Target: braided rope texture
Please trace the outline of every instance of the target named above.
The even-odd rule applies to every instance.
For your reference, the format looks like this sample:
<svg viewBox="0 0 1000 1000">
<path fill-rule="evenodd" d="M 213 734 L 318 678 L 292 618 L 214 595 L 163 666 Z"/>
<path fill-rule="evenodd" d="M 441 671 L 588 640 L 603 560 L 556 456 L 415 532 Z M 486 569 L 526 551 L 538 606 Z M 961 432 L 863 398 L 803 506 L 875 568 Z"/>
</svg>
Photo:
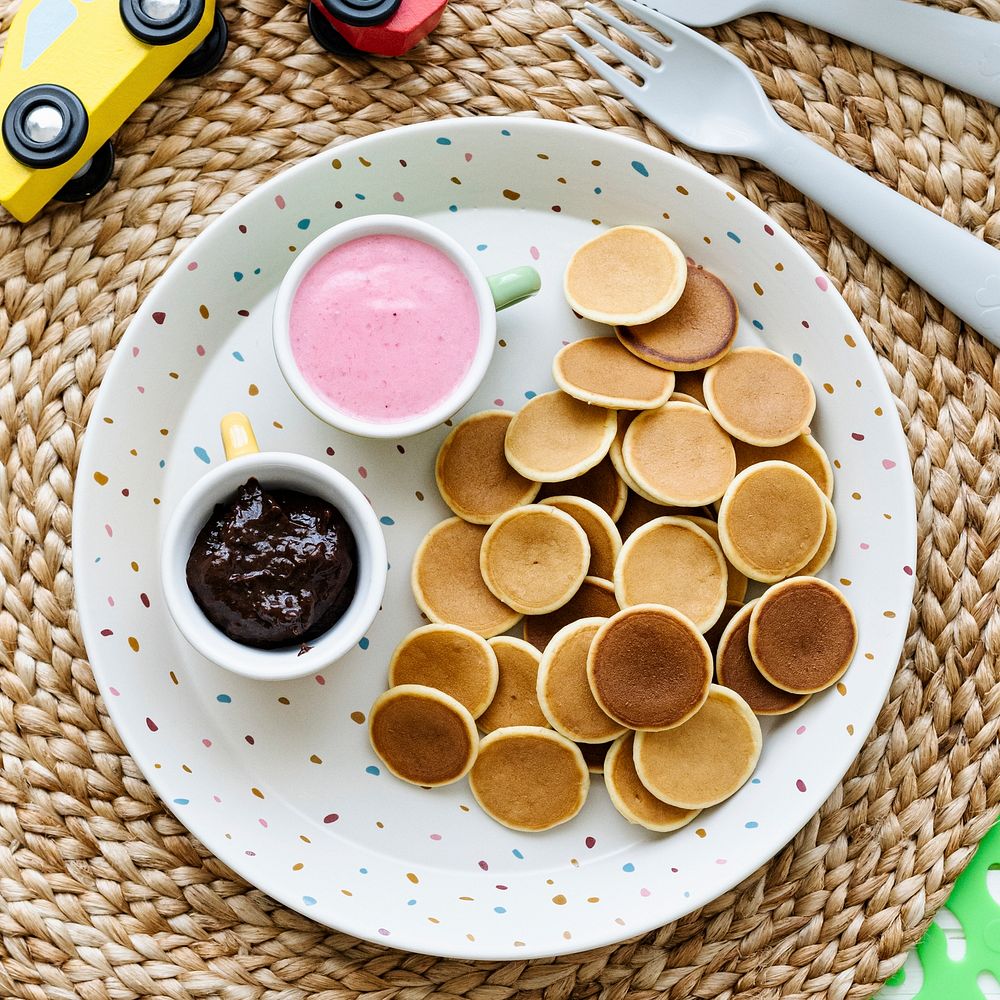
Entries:
<svg viewBox="0 0 1000 1000">
<path fill-rule="evenodd" d="M 1000 497 L 1000 369 L 995 351 L 796 191 L 752 163 L 678 148 L 572 59 L 563 37 L 581 0 L 453 0 L 434 36 L 401 60 L 335 59 L 321 52 L 306 30 L 304 0 L 244 0 L 225 6 L 232 39 L 225 62 L 206 79 L 166 84 L 132 116 L 116 138 L 115 181 L 86 205 L 51 208 L 28 226 L 0 222 L 0 996 L 35 1000 L 228 999 L 420 1000 L 432 993 L 467 1000 L 624 1000 L 718 998 L 858 1000 L 872 995 L 921 935 L 998 812 Z M 212 858 L 159 803 L 114 732 L 87 661 L 73 604 L 70 524 L 73 480 L 95 391 L 137 306 L 174 257 L 209 221 L 276 172 L 340 139 L 443 116 L 525 113 L 612 129 L 695 161 L 769 212 L 826 268 L 865 327 L 896 400 L 913 458 L 919 532 L 916 597 L 903 659 L 873 733 L 841 785 L 796 839 L 739 887 L 691 915 L 641 939 L 563 959 L 508 963 L 456 962 L 394 952 L 323 928 L 281 907 Z M 715 30 L 714 37 L 751 66 L 784 119 L 878 180 L 991 241 L 1000 241 L 1000 113 L 928 79 L 796 22 L 761 15 Z M 1000 21 L 1000 0 L 937 0 L 948 8 Z M 0 1 L 0 27 L 7 28 L 14 10 Z"/>
</svg>

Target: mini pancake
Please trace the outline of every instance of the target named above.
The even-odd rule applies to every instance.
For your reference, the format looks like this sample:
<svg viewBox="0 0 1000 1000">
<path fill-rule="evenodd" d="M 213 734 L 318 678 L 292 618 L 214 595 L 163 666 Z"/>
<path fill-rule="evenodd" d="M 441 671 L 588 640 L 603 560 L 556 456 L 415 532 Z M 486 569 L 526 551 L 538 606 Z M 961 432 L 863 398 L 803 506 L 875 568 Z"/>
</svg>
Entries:
<svg viewBox="0 0 1000 1000">
<path fill-rule="evenodd" d="M 831 557 L 836 545 L 837 533 L 837 517 L 835 509 L 831 501 L 824 497 L 827 516 L 825 532 L 823 538 L 817 551 L 806 565 L 798 571 L 798 575 L 807 576 L 814 576 L 824 567 Z"/>
<path fill-rule="evenodd" d="M 542 484 L 537 500 L 542 500 L 550 497 L 569 495 L 584 498 L 598 505 L 616 522 L 624 510 L 628 494 L 627 487 L 607 455 L 601 462 L 582 475 L 566 481 Z"/>
<path fill-rule="evenodd" d="M 656 797 L 683 809 L 702 809 L 723 801 L 735 793 L 751 776 L 759 758 L 762 744 L 761 726 L 745 701 L 734 692 L 713 684 L 704 705 L 689 721 L 674 729 L 658 733 L 637 733 L 634 746 L 634 761 L 640 781 Z"/>
<path fill-rule="evenodd" d="M 715 624 L 704 633 L 705 639 L 714 655 L 717 655 L 719 643 L 723 634 L 729 623 L 744 605 L 737 601 L 727 600 L 722 612 Z"/>
<path fill-rule="evenodd" d="M 615 597 L 613 584 L 608 580 L 587 576 L 572 599 L 560 609 L 546 615 L 528 615 L 523 618 L 523 631 L 524 639 L 539 650 L 544 650 L 554 635 L 567 625 L 584 618 L 608 618 L 617 613 L 620 609 Z"/>
<path fill-rule="evenodd" d="M 556 383 L 564 392 L 584 402 L 608 408 L 638 410 L 656 408 L 664 404 L 670 396 L 674 385 L 674 374 L 648 364 L 628 351 L 613 337 L 597 337 L 568 344 L 557 353 L 553 362 L 553 376 Z"/>
<path fill-rule="evenodd" d="M 547 727 L 548 723 L 538 704 L 536 691 L 538 670 L 541 658 L 539 652 L 528 643 L 515 637 L 499 636 L 488 641 L 498 663 L 498 683 L 494 697 L 488 708 L 477 719 L 478 726 L 485 734 L 500 728 L 520 725 Z"/>
<path fill-rule="evenodd" d="M 739 313 L 736 301 L 722 279 L 699 266 L 689 263 L 686 283 L 683 294 L 672 309 L 663 316 L 641 325 L 618 325 L 615 331 L 623 346 L 638 357 L 653 365 L 672 370 L 701 370 L 715 363 L 730 351 L 737 332 Z"/>
<path fill-rule="evenodd" d="M 609 448 L 608 457 L 619 476 L 630 491 L 637 494 L 650 501 L 655 503 L 637 487 L 625 465 L 622 453 L 622 447 L 625 435 L 632 422 L 639 413 L 635 411 L 618 410 L 616 414 L 616 433 Z"/>
<path fill-rule="evenodd" d="M 480 571 L 488 589 L 500 601 L 522 613 L 546 614 L 566 604 L 579 588 L 586 576 L 591 556 L 590 544 L 582 527 L 570 515 L 552 506 L 535 504 L 514 509 L 500 516 L 484 534 L 480 555 Z"/>
<path fill-rule="evenodd" d="M 587 767 L 577 746 L 553 730 L 527 726 L 497 729 L 482 739 L 478 757 L 469 777 L 471 791 L 480 806 L 491 818 L 511 829 L 529 832 L 546 830 L 572 819 L 581 809 L 589 792 L 590 778 Z"/>
<path fill-rule="evenodd" d="M 680 402 L 685 402 L 704 407 L 700 400 L 693 396 L 685 393 L 675 391 L 675 392 L 671 394 L 669 401 Z"/>
<path fill-rule="evenodd" d="M 699 811 L 678 809 L 658 799 L 649 792 L 639 779 L 633 759 L 635 733 L 629 732 L 615 740 L 608 752 L 604 767 L 605 783 L 612 803 L 621 815 L 629 822 L 657 832 L 668 832 L 681 828 L 697 816 Z"/>
<path fill-rule="evenodd" d="M 580 316 L 608 325 L 635 325 L 649 322 L 667 313 L 681 298 L 688 276 L 686 258 L 675 242 L 659 231 L 648 227 L 628 225 L 610 229 L 584 244 L 571 257 L 564 276 L 564 293 L 569 304 Z"/>
<path fill-rule="evenodd" d="M 557 496 L 540 501 L 543 505 L 556 507 L 569 515 L 583 528 L 590 544 L 590 560 L 587 575 L 610 580 L 622 545 L 621 537 L 614 521 L 597 505 L 580 497 L 568 496 Z"/>
<path fill-rule="evenodd" d="M 816 402 L 812 385 L 800 368 L 784 356 L 765 348 L 748 347 L 733 351 L 706 372 L 703 385 L 707 406 L 717 421 L 732 435 L 747 443 L 763 447 L 774 447 L 788 442 L 806 432 L 814 414 Z"/>
<path fill-rule="evenodd" d="M 596 703 L 611 719 L 631 729 L 656 731 L 674 728 L 693 716 L 705 702 L 712 676 L 712 654 L 705 640 L 690 621 L 681 612 L 659 605 L 645 604 L 624 610 L 602 624 L 594 637 L 587 659 L 587 677 Z"/>
<path fill-rule="evenodd" d="M 749 647 L 755 664 L 766 679 L 783 690 L 800 694 L 815 693 L 832 685 L 845 673 L 855 653 L 857 644 L 857 626 L 851 606 L 837 588 L 816 577 L 796 577 L 774 585 L 758 600 L 749 623 Z"/>
<path fill-rule="evenodd" d="M 735 452 L 729 436 L 703 407 L 684 402 L 669 402 L 658 410 L 641 412 L 632 422 L 625 434 L 622 447 L 624 465 L 637 487 L 651 499 L 667 504 L 693 507 L 711 503 L 721 497 L 736 474 Z"/>
<path fill-rule="evenodd" d="M 455 698 L 476 718 L 489 706 L 497 690 L 498 676 L 497 657 L 485 640 L 475 632 L 455 625 L 432 624 L 417 629 L 407 635 L 397 647 L 390 660 L 388 675 L 388 687 L 412 684 L 435 688 Z"/>
<path fill-rule="evenodd" d="M 425 787 L 435 787 L 455 782 L 467 774 L 477 759 L 479 739 L 474 720 L 466 708 L 449 695 L 429 687 L 406 684 L 383 692 L 373 704 L 369 714 L 369 736 L 372 748 L 389 771 L 402 780 Z"/>
<path fill-rule="evenodd" d="M 487 529 L 454 517 L 439 523 L 425 537 L 414 556 L 411 573 L 411 583 L 416 604 L 432 623 L 460 625 L 486 638 L 501 634 L 517 624 L 522 616 L 494 597 L 483 580 L 480 570 L 480 553 L 482 541 Z"/>
<path fill-rule="evenodd" d="M 555 391 L 533 397 L 511 421 L 505 437 L 505 453 L 508 463 L 523 476 L 536 482 L 559 482 L 579 476 L 596 466 L 607 455 L 616 427 L 614 411 L 588 405 L 560 391 Z"/>
<path fill-rule="evenodd" d="M 577 743 L 591 774 L 603 774 L 607 753 L 614 744 L 614 740 L 597 744 Z"/>
<path fill-rule="evenodd" d="M 725 559 L 727 571 L 727 586 L 726 601 L 744 602 L 748 585 L 747 577 L 732 565 L 729 561 Z M 710 518 L 691 514 L 684 513 L 677 516 L 689 521 L 702 529 L 721 547 L 718 524 Z"/>
<path fill-rule="evenodd" d="M 834 484 L 833 471 L 828 457 L 813 435 L 807 432 L 782 445 L 771 448 L 763 448 L 751 445 L 734 438 L 733 442 L 737 461 L 737 474 L 750 466 L 766 461 L 783 461 L 797 466 L 809 474 L 828 498 L 832 498 Z"/>
<path fill-rule="evenodd" d="M 505 459 L 504 445 L 507 429 L 514 415 L 506 411 L 494 410 L 475 414 L 457 425 L 444 440 L 438 453 L 435 469 L 437 485 L 442 498 L 455 514 L 472 523 L 489 524 L 506 510 L 531 502 L 537 496 L 539 485 L 516 472 Z"/>
<path fill-rule="evenodd" d="M 605 623 L 605 619 L 589 618 L 569 624 L 553 637 L 543 653 L 538 675 L 537 688 L 538 701 L 545 716 L 554 729 L 578 743 L 605 743 L 618 737 L 624 731 L 625 725 L 609 718 L 596 701 L 588 681 L 588 655 L 594 636 Z"/>
<path fill-rule="evenodd" d="M 798 467 L 782 462 L 766 462 L 751 467 L 738 475 L 725 493 L 719 511 L 719 533 L 723 550 L 730 563 L 751 579 L 766 583 L 773 583 L 797 572 L 815 555 L 823 539 L 826 526 L 826 499 L 814 481 Z"/>
<path fill-rule="evenodd" d="M 727 598 L 727 575 L 726 564 L 720 545 L 703 529 L 686 518 L 664 517 L 650 522 L 636 530 L 624 545 L 614 571 L 615 595 L 622 609 L 651 603 L 679 610 L 700 633 L 712 626 L 721 614 Z"/>
<path fill-rule="evenodd" d="M 694 397 L 701 405 L 706 406 L 703 386 L 704 370 L 697 371 L 675 371 L 675 393 L 682 393 Z"/>
<path fill-rule="evenodd" d="M 649 500 L 634 492 L 630 492 L 622 515 L 617 524 L 619 531 L 624 542 L 641 526 L 661 517 L 668 516 L 680 516 L 688 514 L 691 509 L 674 506 L 663 505 Z"/>
<path fill-rule="evenodd" d="M 716 677 L 719 684 L 733 690 L 743 698 L 754 713 L 760 716 L 777 716 L 787 714 L 801 707 L 808 700 L 809 695 L 792 694 L 774 686 L 762 675 L 753 660 L 748 641 L 750 620 L 757 601 L 752 601 L 738 610 L 721 634 L 716 655 Z"/>
</svg>

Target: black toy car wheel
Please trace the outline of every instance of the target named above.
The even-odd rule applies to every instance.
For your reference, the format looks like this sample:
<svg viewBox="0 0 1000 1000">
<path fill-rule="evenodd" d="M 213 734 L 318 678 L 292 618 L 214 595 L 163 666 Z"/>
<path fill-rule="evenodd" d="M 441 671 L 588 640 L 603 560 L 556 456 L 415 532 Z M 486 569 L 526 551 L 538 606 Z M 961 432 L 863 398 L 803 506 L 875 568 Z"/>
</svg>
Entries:
<svg viewBox="0 0 1000 1000">
<path fill-rule="evenodd" d="M 197 77 L 209 72 L 217 67 L 224 57 L 228 42 L 228 25 L 218 6 L 215 7 L 212 29 L 202 43 L 181 62 L 171 74 L 174 78 L 187 79 Z"/>
<path fill-rule="evenodd" d="M 121 18 L 128 31 L 137 39 L 150 45 L 166 45 L 175 43 L 188 36 L 201 21 L 205 8 L 205 0 L 120 0 L 119 7 Z"/>
<path fill-rule="evenodd" d="M 314 0 L 309 0 L 307 7 L 307 22 L 311 33 L 322 48 L 331 53 L 339 55 L 355 55 L 359 54 L 357 49 L 349 44 L 317 8 Z"/>
<path fill-rule="evenodd" d="M 71 159 L 84 144 L 89 128 L 88 115 L 80 99 L 72 92 L 63 87 L 50 84 L 30 86 L 11 101 L 3 115 L 2 124 L 2 139 L 10 154 L 21 163 L 30 168 L 47 168 L 57 166 Z"/>
<path fill-rule="evenodd" d="M 93 156 L 63 187 L 55 196 L 55 199 L 64 202 L 80 202 L 95 194 L 108 183 L 112 175 L 115 159 L 113 148 L 109 140 L 97 150 Z"/>
</svg>

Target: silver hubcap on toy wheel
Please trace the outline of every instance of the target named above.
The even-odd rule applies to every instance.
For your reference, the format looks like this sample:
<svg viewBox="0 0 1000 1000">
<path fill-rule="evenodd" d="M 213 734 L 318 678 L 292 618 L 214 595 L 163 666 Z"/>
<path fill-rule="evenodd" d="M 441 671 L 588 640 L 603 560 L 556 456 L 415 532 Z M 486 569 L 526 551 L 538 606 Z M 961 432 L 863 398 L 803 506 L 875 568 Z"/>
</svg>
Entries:
<svg viewBox="0 0 1000 1000">
<path fill-rule="evenodd" d="M 47 146 L 59 138 L 65 129 L 66 122 L 61 110 L 52 104 L 41 103 L 30 110 L 24 118 L 23 129 L 27 138 L 41 146 Z"/>
<path fill-rule="evenodd" d="M 176 16 L 181 6 L 181 0 L 139 0 L 139 6 L 143 13 L 152 20 L 169 21 Z"/>
</svg>

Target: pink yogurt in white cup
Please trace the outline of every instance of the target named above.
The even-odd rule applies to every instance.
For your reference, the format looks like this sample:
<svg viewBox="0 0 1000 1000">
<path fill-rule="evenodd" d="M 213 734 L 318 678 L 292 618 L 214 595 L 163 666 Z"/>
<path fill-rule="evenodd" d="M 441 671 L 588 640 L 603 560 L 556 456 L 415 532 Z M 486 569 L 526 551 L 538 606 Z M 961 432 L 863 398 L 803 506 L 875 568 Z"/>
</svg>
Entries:
<svg viewBox="0 0 1000 1000">
<path fill-rule="evenodd" d="M 302 403 L 324 422 L 364 437 L 396 438 L 421 432 L 447 419 L 466 403 L 483 378 L 494 352 L 497 310 L 532 296 L 541 285 L 534 269 L 522 266 L 487 279 L 457 242 L 427 223 L 400 216 L 382 215 L 351 220 L 322 233 L 302 251 L 282 281 L 275 304 L 273 334 L 276 356 L 283 376 Z"/>
</svg>

